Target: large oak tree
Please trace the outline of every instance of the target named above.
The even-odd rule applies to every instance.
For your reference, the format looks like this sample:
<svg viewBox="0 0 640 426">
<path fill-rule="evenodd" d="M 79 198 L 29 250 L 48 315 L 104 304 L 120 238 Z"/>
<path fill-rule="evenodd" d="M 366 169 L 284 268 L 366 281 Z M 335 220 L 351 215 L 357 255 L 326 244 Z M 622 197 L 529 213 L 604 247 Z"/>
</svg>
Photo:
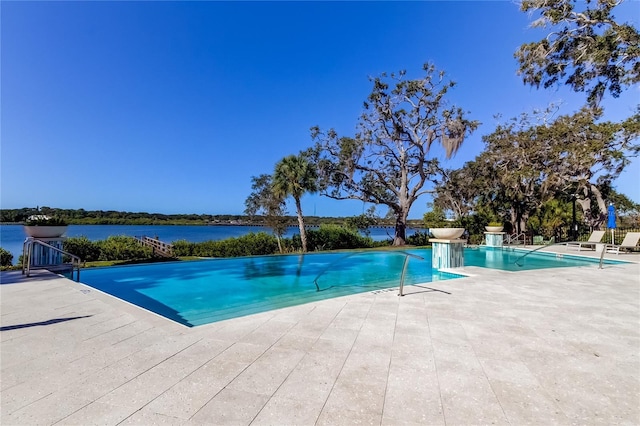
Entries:
<svg viewBox="0 0 640 426">
<path fill-rule="evenodd" d="M 370 78 L 374 88 L 364 104 L 364 111 L 359 121 L 357 134 L 353 137 L 341 137 L 333 129 L 325 132 L 316 127 L 312 129 L 312 136 L 316 143 L 314 150 L 319 172 L 321 194 L 336 199 L 355 199 L 370 203 L 386 205 L 395 217 L 395 228 L 394 245 L 405 245 L 407 217 L 414 202 L 429 190 L 425 186 L 429 179 L 428 156 L 433 145 L 438 142 L 443 148 L 447 158 L 453 156 L 466 138 L 478 126 L 478 122 L 467 119 L 462 109 L 449 105 L 446 96 L 455 83 L 444 79 L 444 72 L 436 70 L 432 64 L 424 64 L 422 78 L 409 79 L 405 71 Z"/>
<path fill-rule="evenodd" d="M 582 208 L 585 224 L 596 228 L 606 220 L 607 208 L 602 189 L 608 188 L 629 163 L 629 157 L 637 155 L 640 149 L 637 138 L 640 133 L 640 112 L 621 122 L 598 121 L 599 112 L 590 108 L 585 108 L 574 114 L 561 116 L 551 120 L 549 110 L 533 115 L 525 114 L 497 126 L 494 132 L 483 137 L 486 146 L 484 151 L 472 162 L 467 163 L 461 171 L 443 174 L 447 179 L 437 187 L 436 205 L 447 207 L 448 199 L 445 189 L 463 186 L 477 192 L 474 209 L 492 202 L 496 206 L 509 206 L 512 223 L 520 230 L 525 230 L 527 220 L 532 214 L 554 198 L 570 199 L 573 195 Z"/>
<path fill-rule="evenodd" d="M 540 41 L 523 44 L 514 55 L 519 63 L 519 72 L 523 77 L 524 82 L 537 87 L 541 85 L 546 88 L 562 82 L 577 92 L 587 92 L 590 106 L 597 106 L 606 91 L 617 98 L 625 87 L 640 82 L 640 32 L 630 24 L 617 21 L 613 13 L 615 8 L 621 4 L 623 0 L 521 0 L 521 10 L 535 16 L 532 26 L 551 29 L 548 35 Z"/>
</svg>

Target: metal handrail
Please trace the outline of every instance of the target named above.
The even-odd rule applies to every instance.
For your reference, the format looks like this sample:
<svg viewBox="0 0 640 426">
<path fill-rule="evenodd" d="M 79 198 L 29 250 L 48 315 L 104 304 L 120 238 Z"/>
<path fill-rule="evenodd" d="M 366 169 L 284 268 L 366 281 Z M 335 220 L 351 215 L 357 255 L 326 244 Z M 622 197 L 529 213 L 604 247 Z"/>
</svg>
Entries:
<svg viewBox="0 0 640 426">
<path fill-rule="evenodd" d="M 31 256 L 32 252 L 31 248 L 33 244 L 38 244 L 53 250 L 67 256 L 71 257 L 72 263 L 71 279 L 73 279 L 73 270 L 76 269 L 76 281 L 79 282 L 81 258 L 73 254 L 39 240 L 31 237 L 26 240 L 23 245 L 22 275 L 30 276 L 31 264 Z"/>
<path fill-rule="evenodd" d="M 603 269 L 603 264 L 604 256 L 609 248 L 615 248 L 616 246 L 615 244 L 611 244 L 605 243 L 601 253 L 600 255 L 599 268 L 599 269 Z"/>
<path fill-rule="evenodd" d="M 518 266 L 522 267 L 523 265 L 517 263 L 530 254 L 543 249 L 556 245 L 564 245 L 580 243 L 585 243 L 585 241 L 569 241 L 567 242 L 558 242 L 542 246 L 535 249 L 527 252 L 517 259 L 514 263 Z M 603 264 L 604 256 L 609 248 L 613 248 L 617 247 L 613 244 L 603 244 L 603 249 L 600 254 L 599 265 L 599 269 L 603 269 Z M 593 243 L 596 244 L 601 244 L 603 243 Z"/>
<path fill-rule="evenodd" d="M 528 251 L 518 258 L 514 263 L 518 266 L 522 267 L 523 265 L 519 264 L 518 262 L 525 258 L 527 256 L 533 253 L 546 248 L 556 245 L 565 245 L 573 242 L 555 242 L 557 243 L 553 243 L 541 246 L 529 251 Z"/>
<path fill-rule="evenodd" d="M 526 232 L 523 232 L 519 233 L 505 234 L 504 239 L 507 239 L 506 243 L 510 245 L 515 241 L 520 242 L 521 237 L 522 239 L 522 245 L 525 246 L 527 245 L 527 236 Z"/>
<path fill-rule="evenodd" d="M 328 265 L 317 275 L 313 281 L 317 292 L 323 291 L 318 284 L 318 279 L 331 268 L 334 264 L 343 260 L 350 257 L 359 255 L 375 253 L 381 253 L 400 254 L 406 256 L 404 261 L 400 279 L 399 293 L 398 296 L 404 296 L 403 290 L 406 271 L 408 264 L 409 257 L 418 258 L 416 259 L 425 260 L 423 257 L 401 250 L 371 250 L 367 251 L 351 253 L 332 262 Z"/>
</svg>

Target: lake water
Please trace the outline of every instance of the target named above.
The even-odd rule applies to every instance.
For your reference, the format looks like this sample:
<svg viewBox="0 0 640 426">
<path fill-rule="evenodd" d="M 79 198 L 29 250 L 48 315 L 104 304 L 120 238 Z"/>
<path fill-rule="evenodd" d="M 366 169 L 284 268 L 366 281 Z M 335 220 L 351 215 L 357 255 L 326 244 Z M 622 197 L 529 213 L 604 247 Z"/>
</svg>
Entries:
<svg viewBox="0 0 640 426">
<path fill-rule="evenodd" d="M 157 237 L 163 242 L 173 242 L 179 240 L 186 240 L 192 242 L 200 242 L 212 240 L 220 240 L 233 237 L 239 237 L 251 232 L 271 232 L 270 228 L 255 226 L 203 226 L 139 225 L 69 225 L 65 236 L 70 237 L 84 236 L 93 241 L 102 240 L 116 235 Z M 13 262 L 17 263 L 19 255 L 21 255 L 23 243 L 26 237 L 22 225 L 4 224 L 0 226 L 0 246 L 14 255 Z M 371 228 L 370 236 L 375 240 L 379 241 L 392 238 L 394 231 L 393 227 L 379 228 Z M 297 226 L 288 227 L 285 237 L 289 237 L 299 233 Z M 407 235 L 412 235 L 415 231 L 408 228 Z"/>
</svg>

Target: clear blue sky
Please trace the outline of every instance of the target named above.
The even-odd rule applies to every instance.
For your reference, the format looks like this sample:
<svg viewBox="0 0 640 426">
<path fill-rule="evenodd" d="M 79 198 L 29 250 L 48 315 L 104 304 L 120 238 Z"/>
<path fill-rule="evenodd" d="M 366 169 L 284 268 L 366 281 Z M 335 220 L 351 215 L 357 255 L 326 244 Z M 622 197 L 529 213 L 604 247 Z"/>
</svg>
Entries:
<svg viewBox="0 0 640 426">
<path fill-rule="evenodd" d="M 517 65 L 512 54 L 521 43 L 540 39 L 544 33 L 528 28 L 530 18 L 512 1 L 434 2 L 21 2 L 1 2 L 1 208 L 41 206 L 168 213 L 240 214 L 250 190 L 250 176 L 272 172 L 276 161 L 311 145 L 310 126 L 332 127 L 344 135 L 352 135 L 370 87 L 367 77 L 403 69 L 417 76 L 423 63 L 431 61 L 458 84 L 449 99 L 483 124 L 448 165 L 454 168 L 473 158 L 483 149 L 481 137 L 496 128 L 495 113 L 509 118 L 553 102 L 563 102 L 562 114 L 577 110 L 586 98 L 564 89 L 537 90 L 524 85 L 516 74 Z M 344 216 L 362 213 L 363 203 L 334 201 L 317 195 L 303 198 L 305 215 Z M 605 100 L 606 119 L 617 120 L 629 115 L 639 100 L 639 87 L 632 87 L 620 98 Z M 640 163 L 637 159 L 615 183 L 618 190 L 640 203 Z M 638 25 L 639 2 L 626 2 L 616 18 Z M 429 200 L 425 197 L 414 204 L 410 217 L 421 218 Z"/>
</svg>

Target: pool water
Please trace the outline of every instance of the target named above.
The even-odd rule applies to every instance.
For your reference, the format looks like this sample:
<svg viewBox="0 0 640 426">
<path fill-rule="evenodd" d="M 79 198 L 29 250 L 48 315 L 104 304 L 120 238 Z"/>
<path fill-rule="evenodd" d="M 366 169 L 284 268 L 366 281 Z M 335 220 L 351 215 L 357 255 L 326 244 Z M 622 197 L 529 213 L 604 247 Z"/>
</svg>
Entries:
<svg viewBox="0 0 640 426">
<path fill-rule="evenodd" d="M 540 269 L 564 267 L 570 267 L 591 265 L 599 263 L 599 258 L 589 258 L 582 256 L 568 254 L 544 252 L 538 251 L 533 253 L 527 250 L 519 249 L 508 247 L 501 248 L 495 247 L 477 247 L 475 248 L 466 248 L 464 252 L 464 258 L 465 266 L 476 266 L 515 272 L 516 271 Z M 604 263 L 610 264 L 617 263 L 626 263 L 624 262 L 605 259 Z"/>
<path fill-rule="evenodd" d="M 90 269 L 83 270 L 81 277 L 83 283 L 187 326 L 194 326 L 319 300 L 364 292 L 398 287 L 406 260 L 405 285 L 459 278 L 463 276 L 431 269 L 431 249 L 414 249 L 403 251 L 372 251 L 340 253 L 317 253 L 304 255 L 264 256 L 167 263 Z M 559 259 L 533 254 L 525 257 L 522 268 L 514 264 L 523 252 L 479 249 L 465 249 L 465 265 L 489 267 L 508 270 L 534 269 L 544 267 L 585 265 L 584 261 L 569 259 Z"/>
<path fill-rule="evenodd" d="M 250 257 L 89 269 L 81 271 L 81 281 L 90 286 L 188 326 L 193 326 L 294 305 L 346 295 L 389 288 L 399 285 L 404 262 L 408 254 L 393 252 L 362 252 Z M 405 285 L 461 277 L 458 275 L 431 270 L 430 250 L 412 250 L 407 266 Z"/>
</svg>

